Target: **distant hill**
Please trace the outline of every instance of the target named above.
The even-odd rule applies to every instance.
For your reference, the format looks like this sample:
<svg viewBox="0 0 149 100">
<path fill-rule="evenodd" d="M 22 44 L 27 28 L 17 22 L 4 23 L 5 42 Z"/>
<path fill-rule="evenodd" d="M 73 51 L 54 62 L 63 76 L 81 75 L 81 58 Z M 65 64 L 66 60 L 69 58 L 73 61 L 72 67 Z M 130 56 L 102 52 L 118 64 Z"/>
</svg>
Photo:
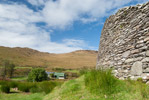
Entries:
<svg viewBox="0 0 149 100">
<path fill-rule="evenodd" d="M 69 53 L 59 54 L 47 53 L 43 52 L 39 52 L 39 51 L 28 48 L 19 48 L 21 47 L 12 48 L 0 46 L 0 64 L 2 64 L 5 59 L 9 60 L 15 64 L 20 67 L 40 67 L 57 68 L 68 68 L 73 69 L 77 68 L 90 67 L 95 67 L 96 63 L 96 58 L 98 53 L 97 51 L 89 50 L 80 50 Z"/>
</svg>

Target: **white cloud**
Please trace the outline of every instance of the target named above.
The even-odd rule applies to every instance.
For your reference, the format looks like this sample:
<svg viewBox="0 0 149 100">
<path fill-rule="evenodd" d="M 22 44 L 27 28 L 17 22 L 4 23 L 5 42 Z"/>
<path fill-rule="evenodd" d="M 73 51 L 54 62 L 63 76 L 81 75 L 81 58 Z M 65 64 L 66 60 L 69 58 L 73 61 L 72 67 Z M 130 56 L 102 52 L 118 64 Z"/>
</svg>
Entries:
<svg viewBox="0 0 149 100">
<path fill-rule="evenodd" d="M 97 21 L 97 19 L 99 19 L 103 17 L 108 16 L 113 13 L 113 10 L 111 9 L 115 9 L 123 7 L 124 5 L 129 3 L 131 2 L 135 2 L 142 3 L 149 0 L 58 0 L 54 1 L 52 0 L 48 0 L 45 4 L 42 12 L 44 16 L 45 20 L 48 24 L 50 26 L 58 28 L 64 28 L 69 26 L 73 24 L 73 22 L 78 21 L 82 21 L 83 23 Z"/>
<path fill-rule="evenodd" d="M 84 22 L 88 22 L 97 21 L 94 19 L 98 19 L 105 16 L 109 15 L 109 11 L 112 9 L 123 6 L 124 5 L 128 3 L 133 0 L 59 0 L 55 1 L 49 0 L 50 1 L 46 2 L 45 6 L 42 11 L 45 18 L 45 20 L 48 24 L 48 25 L 53 27 L 64 28 L 68 26 L 73 24 L 74 21 L 76 21 L 80 20 Z M 85 16 L 89 18 L 87 18 L 83 17 Z"/>
<path fill-rule="evenodd" d="M 72 24 L 76 21 L 81 21 L 84 23 L 92 22 L 97 21 L 101 18 L 107 16 L 111 15 L 114 12 L 113 9 L 117 9 L 122 7 L 127 4 L 131 2 L 135 2 L 142 3 L 149 1 L 147 0 L 29 0 L 27 1 L 33 5 L 39 6 L 44 5 L 43 9 L 41 12 L 44 18 L 44 21 L 51 27 L 57 28 L 61 28 L 63 29 L 69 26 L 74 25 Z"/>
<path fill-rule="evenodd" d="M 84 24 L 92 22 L 98 21 L 97 18 L 80 18 L 80 22 L 81 20 Z"/>
<path fill-rule="evenodd" d="M 33 22 L 42 21 L 43 19 L 43 18 L 40 12 L 36 13 L 38 12 L 35 12 L 32 10 L 28 8 L 26 7 L 28 6 L 23 5 L 19 5 L 15 4 L 11 5 L 5 4 L 0 4 L 0 17 L 2 18 L 14 20 L 21 21 Z"/>
<path fill-rule="evenodd" d="M 82 50 L 83 49 L 82 46 L 74 46 L 74 44 L 70 45 L 69 46 L 67 42 L 58 43 L 52 42 L 47 42 L 49 43 L 45 43 L 41 46 L 36 48 L 41 51 L 47 52 L 52 51 L 49 53 L 66 53 L 71 52 L 77 50 Z M 83 40 L 79 40 L 77 41 L 81 41 Z"/>
<path fill-rule="evenodd" d="M 71 41 L 71 45 L 69 40 L 66 41 L 65 39 L 62 43 L 56 43 L 51 41 L 50 37 L 50 33 L 40 27 L 36 26 L 35 22 L 39 22 L 42 21 L 42 17 L 39 12 L 35 12 L 24 5 L 16 5 L 0 4 L 0 45 L 12 47 L 28 47 L 42 51 L 46 52 L 55 53 L 59 53 L 70 52 L 76 50 L 81 49 L 83 48 L 79 45 L 76 45 L 76 41 L 81 44 L 81 42 L 83 46 L 85 44 L 83 41 L 83 40 L 77 40 Z"/>
<path fill-rule="evenodd" d="M 70 39 L 64 39 L 63 42 L 65 44 L 68 46 L 73 47 L 82 47 L 88 45 L 82 40 Z"/>
</svg>

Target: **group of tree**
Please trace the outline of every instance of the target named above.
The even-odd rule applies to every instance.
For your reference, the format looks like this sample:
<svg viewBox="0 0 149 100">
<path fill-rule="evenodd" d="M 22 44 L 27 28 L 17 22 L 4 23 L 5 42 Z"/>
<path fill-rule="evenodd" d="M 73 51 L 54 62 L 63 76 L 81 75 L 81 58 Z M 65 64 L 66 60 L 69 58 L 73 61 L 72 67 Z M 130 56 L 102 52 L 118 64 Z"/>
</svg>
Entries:
<svg viewBox="0 0 149 100">
<path fill-rule="evenodd" d="M 33 70 L 29 73 L 28 77 L 28 81 L 35 82 L 40 82 L 48 79 L 48 76 L 44 69 L 40 68 L 35 68 L 37 69 L 31 69 Z"/>
<path fill-rule="evenodd" d="M 15 65 L 8 60 L 5 60 L 3 64 L 0 68 L 0 77 L 4 78 L 2 79 L 9 78 L 13 77 L 13 76 Z"/>
<path fill-rule="evenodd" d="M 41 68 L 34 68 L 36 69 L 32 69 L 32 71 L 30 71 L 29 75 L 28 73 L 28 81 L 36 82 L 40 82 L 48 79 L 48 76 L 45 70 Z M 0 66 L 0 78 L 4 79 L 8 78 L 12 78 L 13 76 L 14 71 L 15 69 L 15 65 L 8 60 L 3 61 L 5 62 Z"/>
</svg>

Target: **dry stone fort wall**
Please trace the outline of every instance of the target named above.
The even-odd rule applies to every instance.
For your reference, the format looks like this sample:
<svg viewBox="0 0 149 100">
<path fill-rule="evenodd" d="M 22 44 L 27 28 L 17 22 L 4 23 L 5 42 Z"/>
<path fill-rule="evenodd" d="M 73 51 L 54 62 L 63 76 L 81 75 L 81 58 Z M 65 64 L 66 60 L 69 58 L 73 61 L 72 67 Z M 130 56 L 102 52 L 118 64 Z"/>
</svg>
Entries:
<svg viewBox="0 0 149 100">
<path fill-rule="evenodd" d="M 99 48 L 98 55 L 97 64 L 96 68 L 111 68 L 115 69 L 113 71 L 115 75 L 116 76 L 121 79 L 129 78 L 134 79 L 136 79 L 140 77 L 147 81 L 148 79 L 149 81 L 149 2 L 147 2 L 147 3 L 139 5 L 127 7 L 120 9 L 116 14 L 109 17 L 106 21 L 103 28 L 101 35 Z"/>
</svg>

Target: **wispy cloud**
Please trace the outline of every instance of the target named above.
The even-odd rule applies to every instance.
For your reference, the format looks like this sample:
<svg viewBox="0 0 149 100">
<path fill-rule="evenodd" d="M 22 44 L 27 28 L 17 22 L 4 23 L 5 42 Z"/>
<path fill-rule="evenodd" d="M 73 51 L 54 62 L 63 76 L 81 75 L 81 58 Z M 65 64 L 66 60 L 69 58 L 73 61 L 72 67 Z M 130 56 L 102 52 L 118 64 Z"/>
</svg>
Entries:
<svg viewBox="0 0 149 100">
<path fill-rule="evenodd" d="M 29 3 L 36 6 L 40 6 L 45 4 L 47 2 L 45 1 L 49 1 L 47 0 L 28 0 Z"/>
<path fill-rule="evenodd" d="M 99 19 L 99 18 L 107 16 L 109 12 L 109 10 L 119 7 L 120 7 L 132 1 L 133 0 L 58 0 L 54 1 L 52 0 L 48 0 L 50 1 L 46 2 L 45 7 L 44 7 L 42 12 L 45 18 L 45 20 L 48 24 L 48 25 L 53 27 L 64 28 L 68 26 L 73 24 L 74 21 L 82 20 L 80 21 L 84 22 L 97 21 L 94 19 Z"/>
</svg>

